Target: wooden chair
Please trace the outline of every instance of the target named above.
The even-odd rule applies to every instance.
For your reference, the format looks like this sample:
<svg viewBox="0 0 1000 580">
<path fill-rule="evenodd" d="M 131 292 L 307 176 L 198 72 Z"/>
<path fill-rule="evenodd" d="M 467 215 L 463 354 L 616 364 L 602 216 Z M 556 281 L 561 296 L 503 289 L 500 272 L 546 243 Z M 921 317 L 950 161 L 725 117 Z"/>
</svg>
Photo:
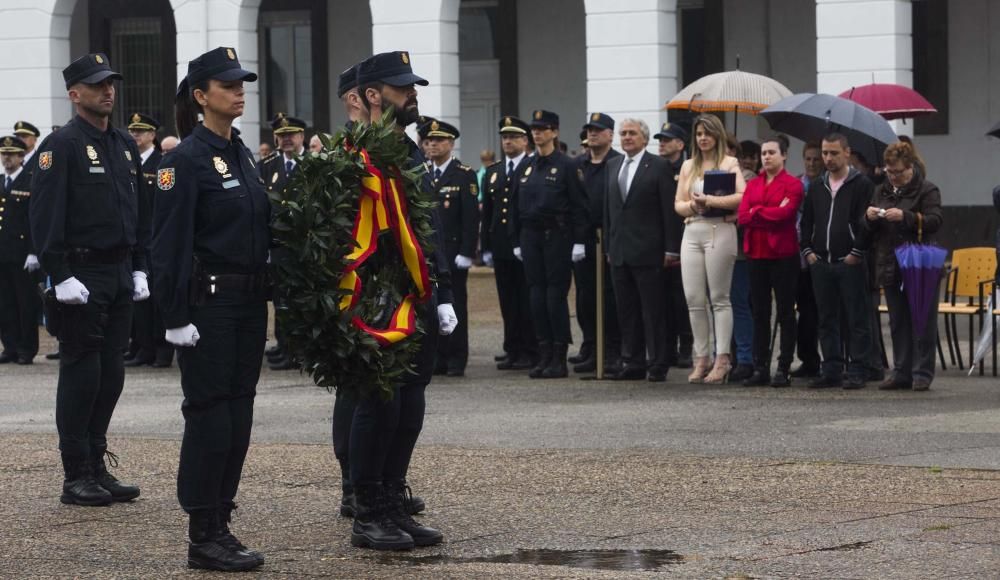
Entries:
<svg viewBox="0 0 1000 580">
<path fill-rule="evenodd" d="M 947 273 L 947 280 L 945 292 L 945 301 L 939 304 L 939 314 L 944 315 L 946 335 L 953 364 L 956 356 L 959 368 L 964 369 L 958 336 L 957 321 L 959 316 L 969 317 L 969 328 L 968 335 L 970 344 L 969 361 L 971 365 L 975 346 L 974 329 L 976 318 L 982 330 L 986 311 L 986 296 L 993 292 L 993 282 L 996 271 L 997 261 L 995 247 L 975 247 L 954 250 L 950 268 Z"/>
</svg>

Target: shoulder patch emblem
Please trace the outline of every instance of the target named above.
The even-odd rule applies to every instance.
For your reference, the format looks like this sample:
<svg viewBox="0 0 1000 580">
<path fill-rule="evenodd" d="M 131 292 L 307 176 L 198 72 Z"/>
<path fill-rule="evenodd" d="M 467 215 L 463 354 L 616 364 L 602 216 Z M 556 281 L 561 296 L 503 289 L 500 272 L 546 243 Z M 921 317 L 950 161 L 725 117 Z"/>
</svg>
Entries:
<svg viewBox="0 0 1000 580">
<path fill-rule="evenodd" d="M 159 189 L 165 191 L 172 189 L 175 184 L 175 168 L 164 168 L 157 171 L 157 184 Z"/>
<path fill-rule="evenodd" d="M 39 154 L 38 162 L 39 168 L 43 170 L 47 170 L 51 168 L 53 160 L 53 155 L 52 151 L 46 151 Z"/>
</svg>

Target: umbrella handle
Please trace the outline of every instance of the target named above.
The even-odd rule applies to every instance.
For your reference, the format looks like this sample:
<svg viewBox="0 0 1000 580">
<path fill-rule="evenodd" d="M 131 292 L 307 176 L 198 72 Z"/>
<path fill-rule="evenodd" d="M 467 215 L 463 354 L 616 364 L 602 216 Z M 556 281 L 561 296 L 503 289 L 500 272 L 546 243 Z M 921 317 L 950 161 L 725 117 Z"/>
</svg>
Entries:
<svg viewBox="0 0 1000 580">
<path fill-rule="evenodd" d="M 916 213 L 917 227 L 917 237 L 918 243 L 922 243 L 923 223 L 923 217 L 922 213 L 918 212 Z"/>
</svg>

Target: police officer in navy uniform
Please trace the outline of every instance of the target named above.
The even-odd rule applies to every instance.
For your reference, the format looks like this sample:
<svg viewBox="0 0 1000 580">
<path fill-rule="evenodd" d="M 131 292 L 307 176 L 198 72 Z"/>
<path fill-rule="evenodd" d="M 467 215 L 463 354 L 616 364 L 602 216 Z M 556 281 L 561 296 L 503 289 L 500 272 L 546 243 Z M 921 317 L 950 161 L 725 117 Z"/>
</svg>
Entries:
<svg viewBox="0 0 1000 580">
<path fill-rule="evenodd" d="M 586 152 L 579 157 L 579 169 L 586 197 L 588 224 L 585 247 L 586 258 L 574 264 L 577 319 L 584 337 L 577 357 L 570 357 L 569 362 L 574 363 L 574 372 L 583 373 L 596 371 L 596 341 L 597 287 L 595 259 L 606 254 L 607 243 L 599 253 L 596 248 L 596 230 L 603 226 L 604 205 L 607 192 L 607 162 L 622 155 L 611 146 L 614 136 L 615 120 L 605 113 L 596 112 L 589 115 L 583 128 L 588 146 Z M 610 267 L 604 269 L 603 302 L 605 356 L 604 365 L 609 371 L 617 370 L 621 341 Z"/>
<path fill-rule="evenodd" d="M 167 340 L 178 347 L 185 424 L 177 482 L 177 494 L 182 508 L 189 514 L 188 567 L 227 571 L 253 569 L 265 561 L 259 553 L 248 549 L 228 530 L 251 434 L 254 400 L 266 338 L 268 289 L 266 271 L 270 234 L 271 205 L 252 154 L 231 124 L 244 113 L 244 82 L 255 82 L 257 75 L 242 68 L 234 49 L 220 46 L 190 61 L 187 75 L 178 88 L 176 117 L 181 143 L 163 157 L 157 173 L 152 251 L 155 292 L 163 311 Z M 203 114 L 204 123 L 197 123 L 197 113 Z"/>
<path fill-rule="evenodd" d="M 411 517 L 413 510 L 406 478 L 413 450 L 422 428 L 425 404 L 424 390 L 432 377 L 437 346 L 437 335 L 449 335 L 459 323 L 452 306 L 450 263 L 446 256 L 442 224 L 438 210 L 431 213 L 431 225 L 435 232 L 434 250 L 425 252 L 435 284 L 433 295 L 417 312 L 423 318 L 424 334 L 412 338 L 420 341 L 420 348 L 411 362 L 413 369 L 395 388 L 392 400 L 385 401 L 373 393 L 356 399 L 349 441 L 349 470 L 356 501 L 351 540 L 353 545 L 383 550 L 401 549 L 438 544 L 444 539 L 439 531 L 421 524 Z M 415 85 L 427 86 L 428 82 L 413 73 L 408 52 L 398 51 L 377 54 L 358 64 L 357 90 L 364 107 L 363 122 L 381 118 L 385 109 L 393 107 L 399 137 L 410 150 L 410 169 L 419 168 L 426 161 L 420 149 L 402 130 L 417 121 L 419 114 Z M 432 192 L 431 175 L 425 174 L 420 187 L 427 193 Z"/>
<path fill-rule="evenodd" d="M 283 192 L 292 178 L 299 159 L 305 152 L 304 143 L 306 123 L 302 120 L 279 112 L 270 122 L 273 134 L 277 142 L 276 151 L 259 162 L 260 170 L 269 194 Z M 276 345 L 273 350 L 268 349 L 266 352 L 271 370 L 287 370 L 298 368 L 285 352 L 283 334 L 280 324 L 276 319 L 275 328 Z M 276 247 L 271 256 L 273 265 L 282 259 L 283 249 Z M 275 307 L 281 307 L 281 297 L 275 297 Z"/>
<path fill-rule="evenodd" d="M 37 294 L 35 274 L 40 265 L 34 250 L 30 233 L 29 212 L 33 166 L 21 166 L 26 148 L 25 143 L 17 136 L 0 137 L 0 158 L 3 168 L 0 196 L 0 334 L 3 338 L 5 352 L 0 355 L 0 363 L 14 362 L 24 365 L 32 364 L 39 347 L 38 320 L 41 305 Z"/>
<path fill-rule="evenodd" d="M 484 263 L 493 267 L 503 323 L 503 356 L 496 362 L 499 370 L 526 370 L 534 367 L 538 359 L 538 347 L 532 321 L 528 291 L 523 264 L 512 253 L 517 244 L 512 239 L 520 176 L 528 165 L 530 136 L 528 124 L 517 117 L 505 116 L 498 121 L 503 159 L 488 167 L 483 179 L 483 194 L 481 249 Z"/>
<path fill-rule="evenodd" d="M 62 319 L 58 334 L 61 356 L 56 401 L 56 418 L 65 477 L 61 502 L 82 505 L 105 505 L 114 501 L 130 501 L 140 494 L 138 487 L 123 484 L 107 471 L 103 456 L 107 453 L 107 429 L 124 384 L 123 350 L 127 345 L 134 302 L 149 298 L 145 251 L 149 237 L 149 217 L 139 202 L 143 182 L 138 148 L 127 132 L 109 125 L 116 94 L 114 80 L 123 78 L 111 68 L 106 55 L 98 53 L 81 56 L 62 71 L 66 87 L 77 114 L 74 118 L 43 141 L 35 158 L 30 201 L 31 238 L 43 267 L 51 278 L 59 312 L 49 313 Z M 116 458 L 108 452 L 112 465 L 117 464 Z"/>
<path fill-rule="evenodd" d="M 523 259 L 529 291 L 532 315 L 539 342 L 539 362 L 529 373 L 530 378 L 557 378 L 567 376 L 567 352 L 571 337 L 567 295 L 571 281 L 572 263 L 583 260 L 588 223 L 583 188 L 578 172 L 578 163 L 559 150 L 558 142 L 559 118 L 556 113 L 537 109 L 532 115 L 531 128 L 536 151 L 519 180 L 518 203 L 518 218 L 515 226 L 520 246 L 514 249 L 515 255 Z"/>
<path fill-rule="evenodd" d="M 451 335 L 439 338 L 435 370 L 435 374 L 446 374 L 451 377 L 464 376 L 469 354 L 468 337 L 467 282 L 469 269 L 472 265 L 478 239 L 479 219 L 477 173 L 452 155 L 455 141 L 460 135 L 457 127 L 443 121 L 433 120 L 420 127 L 419 134 L 428 157 L 428 167 L 443 223 L 443 231 L 445 239 L 445 252 L 451 271 L 451 284 L 458 325 Z"/>
<path fill-rule="evenodd" d="M 40 131 L 36 126 L 29 122 L 21 120 L 15 123 L 14 128 L 14 135 L 21 138 L 26 147 L 24 158 L 22 165 L 28 165 L 37 149 L 36 147 L 37 141 L 40 136 Z M 54 126 L 53 131 L 57 130 Z"/>
</svg>

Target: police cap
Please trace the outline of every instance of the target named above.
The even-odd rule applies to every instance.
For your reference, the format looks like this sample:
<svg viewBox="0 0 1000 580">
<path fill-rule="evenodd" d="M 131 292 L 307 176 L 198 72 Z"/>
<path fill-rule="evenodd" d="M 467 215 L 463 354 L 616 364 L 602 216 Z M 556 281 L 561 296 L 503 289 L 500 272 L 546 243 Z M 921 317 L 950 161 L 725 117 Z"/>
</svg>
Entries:
<svg viewBox="0 0 1000 580">
<path fill-rule="evenodd" d="M 418 132 L 421 139 L 434 138 L 440 138 L 457 139 L 460 135 L 458 129 L 452 125 L 443 121 L 433 119 L 418 128 Z"/>
<path fill-rule="evenodd" d="M 531 125 L 532 129 L 537 127 L 559 129 L 559 116 L 554 112 L 543 110 L 535 110 L 532 116 Z"/>
<path fill-rule="evenodd" d="M 304 132 L 307 124 L 303 120 L 285 115 L 285 113 L 279 112 L 270 122 L 274 135 L 299 132 Z"/>
<path fill-rule="evenodd" d="M 13 136 L 7 136 L 0 138 L 0 153 L 18 153 L 23 154 L 27 151 L 27 146 L 22 139 L 15 135 Z"/>
<path fill-rule="evenodd" d="M 37 137 L 40 136 L 40 132 L 38 128 L 32 124 L 25 121 L 17 121 L 14 126 L 14 135 L 33 136 Z"/>
<path fill-rule="evenodd" d="M 603 113 L 595 112 L 588 117 L 588 122 L 583 126 L 584 130 L 593 128 L 600 130 L 610 130 L 614 131 L 615 123 L 614 119 L 608 115 Z"/>
<path fill-rule="evenodd" d="M 687 143 L 688 137 L 688 132 L 682 127 L 675 123 L 665 122 L 661 127 L 660 131 L 654 135 L 654 139 L 666 139 L 664 140 L 679 139 Z"/>
<path fill-rule="evenodd" d="M 350 67 L 339 74 L 338 80 L 337 97 L 341 98 L 344 94 L 358 86 L 357 73 L 358 65 L 356 64 Z"/>
<path fill-rule="evenodd" d="M 505 116 L 498 122 L 500 135 L 507 133 L 520 134 L 526 135 L 530 129 L 529 125 L 524 121 L 516 117 L 510 116 Z"/>
<path fill-rule="evenodd" d="M 129 119 L 128 130 L 151 131 L 157 131 L 161 124 L 151 116 L 136 112 Z"/>
<path fill-rule="evenodd" d="M 242 68 L 234 48 L 227 47 L 218 47 L 201 55 L 189 62 L 186 80 L 189 86 L 195 86 L 207 80 L 212 79 L 226 82 L 239 80 L 254 82 L 258 78 L 257 74 Z"/>
<path fill-rule="evenodd" d="M 108 78 L 122 80 L 123 78 L 121 74 L 112 70 L 107 56 L 103 53 L 91 53 L 78 58 L 62 71 L 65 84 L 67 89 L 78 83 L 91 84 L 97 84 Z"/>
<path fill-rule="evenodd" d="M 396 51 L 376 54 L 358 64 L 357 82 L 358 86 L 373 82 L 381 82 L 393 86 L 401 87 L 413 84 L 427 86 L 429 82 L 413 73 L 408 52 L 404 51 Z"/>
</svg>

